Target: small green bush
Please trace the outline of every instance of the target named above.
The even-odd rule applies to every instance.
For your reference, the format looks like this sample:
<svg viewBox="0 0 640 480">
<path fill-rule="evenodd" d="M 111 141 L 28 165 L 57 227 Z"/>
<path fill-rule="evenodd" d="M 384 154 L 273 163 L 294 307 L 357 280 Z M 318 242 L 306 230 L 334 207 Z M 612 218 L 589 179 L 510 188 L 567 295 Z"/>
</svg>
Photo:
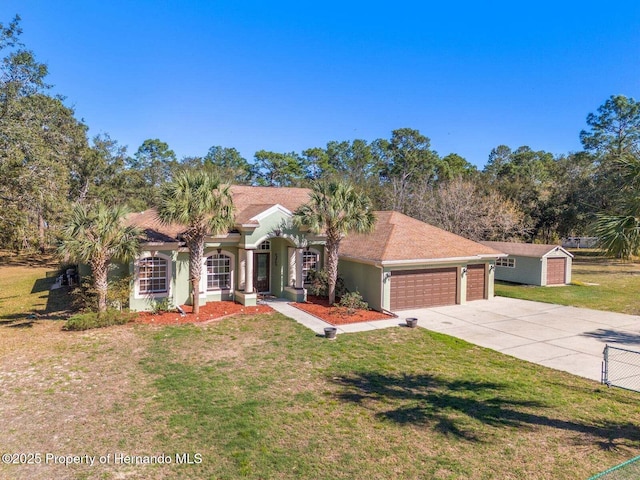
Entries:
<svg viewBox="0 0 640 480">
<path fill-rule="evenodd" d="M 71 301 L 71 306 L 74 311 L 87 312 L 91 312 L 97 308 L 97 295 L 93 286 L 93 282 L 92 277 L 83 277 L 78 285 L 73 286 L 70 291 Z"/>
<path fill-rule="evenodd" d="M 348 315 L 352 315 L 357 310 L 369 310 L 368 303 L 364 301 L 361 295 L 358 291 L 346 293 L 341 298 L 338 304 L 337 304 L 339 308 L 344 309 Z"/>
<path fill-rule="evenodd" d="M 310 270 L 308 274 L 308 279 L 310 283 L 307 288 L 310 294 L 317 296 L 324 297 L 328 297 L 328 275 L 326 270 L 323 269 L 318 271 L 314 270 Z M 339 275 L 336 282 L 336 297 L 340 297 L 347 293 L 343 278 Z"/>
<path fill-rule="evenodd" d="M 152 309 L 152 314 L 159 314 L 168 312 L 176 310 L 174 304 L 173 306 L 172 300 L 168 297 L 166 297 L 161 300 L 154 302 Z"/>
<path fill-rule="evenodd" d="M 85 312 L 95 311 L 98 306 L 98 297 L 94 285 L 92 276 L 82 277 L 79 285 L 73 286 L 70 291 L 72 309 L 76 311 Z M 107 293 L 107 304 L 119 310 L 129 308 L 129 299 L 131 280 L 131 276 L 128 275 L 121 278 L 109 281 Z"/>
<path fill-rule="evenodd" d="M 135 314 L 130 312 L 125 312 L 118 310 L 108 310 L 100 315 L 95 312 L 82 313 L 71 317 L 67 320 L 62 330 L 73 331 L 79 331 L 97 328 L 101 328 L 116 325 L 123 325 L 133 320 Z"/>
</svg>

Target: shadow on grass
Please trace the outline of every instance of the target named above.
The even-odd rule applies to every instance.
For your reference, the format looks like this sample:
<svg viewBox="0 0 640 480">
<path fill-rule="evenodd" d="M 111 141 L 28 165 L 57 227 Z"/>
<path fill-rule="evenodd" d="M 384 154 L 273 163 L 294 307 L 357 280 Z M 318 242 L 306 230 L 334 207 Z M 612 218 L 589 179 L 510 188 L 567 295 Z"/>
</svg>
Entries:
<svg viewBox="0 0 640 480">
<path fill-rule="evenodd" d="M 34 282 L 32 289 L 32 293 L 45 291 L 46 293 L 38 297 L 42 299 L 46 299 L 46 304 L 44 309 L 35 309 L 28 311 L 18 313 L 6 314 L 0 316 L 0 326 L 4 326 L 17 327 L 14 322 L 27 321 L 32 322 L 37 319 L 54 320 L 66 320 L 69 315 L 69 306 L 70 302 L 68 286 L 54 290 L 39 290 L 45 282 L 52 283 L 51 279 L 39 279 Z"/>
<path fill-rule="evenodd" d="M 640 334 L 636 334 L 629 332 L 622 332 L 611 329 L 598 329 L 593 331 L 580 334 L 582 336 L 596 339 L 604 343 L 616 343 L 632 345 L 640 345 Z"/>
<path fill-rule="evenodd" d="M 523 428 L 548 427 L 583 434 L 593 438 L 602 449 L 609 450 L 616 448 L 616 440 L 627 440 L 640 443 L 640 429 L 629 422 L 609 422 L 601 424 L 593 424 L 553 418 L 539 413 L 548 406 L 538 401 L 520 400 L 509 398 L 508 385 L 490 382 L 462 381 L 451 381 L 427 374 L 413 375 L 386 375 L 373 372 L 339 377 L 333 377 L 332 381 L 341 386 L 343 390 L 336 395 L 341 401 L 359 404 L 377 411 L 376 417 L 399 424 L 409 424 L 429 427 L 442 434 L 470 441 L 483 442 L 477 434 L 478 423 L 500 428 Z"/>
<path fill-rule="evenodd" d="M 29 328 L 33 327 L 34 321 L 32 320 L 28 320 L 23 322 L 17 323 L 13 323 L 9 325 L 6 325 L 7 328 Z"/>
<path fill-rule="evenodd" d="M 59 259 L 52 253 L 42 254 L 35 252 L 19 254 L 12 253 L 4 255 L 3 256 L 0 251 L 0 265 L 15 266 L 45 267 L 56 268 L 59 266 Z"/>
<path fill-rule="evenodd" d="M 31 294 L 43 292 L 48 292 L 55 281 L 55 278 L 40 278 L 35 281 L 32 287 Z"/>
</svg>

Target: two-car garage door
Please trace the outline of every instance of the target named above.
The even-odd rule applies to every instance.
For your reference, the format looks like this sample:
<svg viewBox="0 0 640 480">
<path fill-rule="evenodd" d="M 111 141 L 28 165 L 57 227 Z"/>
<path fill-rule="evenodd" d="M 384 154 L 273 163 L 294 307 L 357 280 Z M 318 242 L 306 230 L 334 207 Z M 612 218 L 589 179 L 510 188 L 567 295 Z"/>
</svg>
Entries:
<svg viewBox="0 0 640 480">
<path fill-rule="evenodd" d="M 424 270 L 391 271 L 391 297 L 390 302 L 392 311 L 398 310 L 456 304 L 457 288 L 457 269 L 453 267 Z"/>
<path fill-rule="evenodd" d="M 392 311 L 408 309 L 452 305 L 457 303 L 458 275 L 456 267 L 422 270 L 391 271 L 390 304 Z M 466 296 L 468 301 L 486 298 L 485 273 L 485 264 L 469 265 L 467 269 L 467 283 Z"/>
</svg>

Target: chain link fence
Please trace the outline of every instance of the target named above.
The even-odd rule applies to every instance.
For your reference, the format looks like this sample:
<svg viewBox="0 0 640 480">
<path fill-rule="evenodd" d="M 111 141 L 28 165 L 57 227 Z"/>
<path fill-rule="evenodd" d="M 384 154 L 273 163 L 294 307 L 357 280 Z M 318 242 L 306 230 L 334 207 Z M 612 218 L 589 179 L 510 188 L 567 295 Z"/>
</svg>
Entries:
<svg viewBox="0 0 640 480">
<path fill-rule="evenodd" d="M 640 392 L 640 352 L 607 345 L 603 351 L 604 359 L 602 369 L 602 383 L 608 385 Z"/>
<path fill-rule="evenodd" d="M 607 470 L 590 478 L 589 480 L 594 480 L 598 479 L 605 480 L 635 480 L 640 478 L 640 455 L 628 461 Z"/>
</svg>

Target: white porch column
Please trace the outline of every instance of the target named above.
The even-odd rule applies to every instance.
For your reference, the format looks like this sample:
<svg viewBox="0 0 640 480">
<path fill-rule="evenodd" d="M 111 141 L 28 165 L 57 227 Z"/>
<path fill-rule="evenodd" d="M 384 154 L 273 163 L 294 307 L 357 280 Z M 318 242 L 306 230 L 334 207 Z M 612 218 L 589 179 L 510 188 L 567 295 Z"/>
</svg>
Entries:
<svg viewBox="0 0 640 480">
<path fill-rule="evenodd" d="M 246 250 L 243 249 L 239 249 L 239 264 L 237 270 L 239 274 L 238 281 L 238 290 L 245 290 L 246 268 Z"/>
<path fill-rule="evenodd" d="M 254 255 L 253 250 L 247 249 L 246 252 L 246 261 L 245 284 L 245 293 L 253 293 L 254 291 L 253 279 L 254 265 L 253 266 L 254 260 Z"/>
<path fill-rule="evenodd" d="M 303 249 L 299 248 L 296 248 L 295 253 L 295 259 L 296 275 L 295 288 L 299 289 L 303 288 L 304 283 L 303 274 Z"/>
<path fill-rule="evenodd" d="M 296 251 L 294 247 L 287 247 L 288 259 L 288 280 L 287 287 L 296 287 Z"/>
</svg>

